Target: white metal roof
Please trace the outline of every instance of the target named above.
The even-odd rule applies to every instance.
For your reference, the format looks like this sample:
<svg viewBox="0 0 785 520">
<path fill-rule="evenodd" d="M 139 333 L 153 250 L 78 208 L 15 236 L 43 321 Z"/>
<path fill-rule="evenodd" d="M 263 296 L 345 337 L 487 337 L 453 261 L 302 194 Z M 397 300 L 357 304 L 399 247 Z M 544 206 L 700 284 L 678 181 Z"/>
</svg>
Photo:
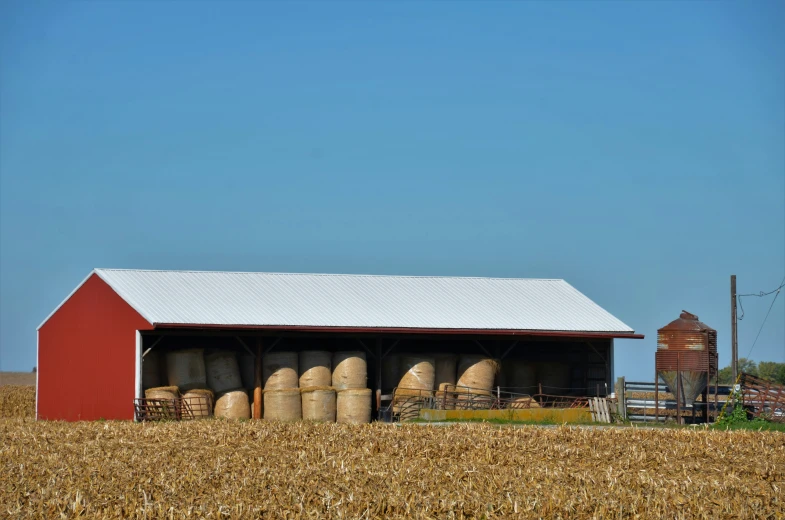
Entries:
<svg viewBox="0 0 785 520">
<path fill-rule="evenodd" d="M 164 271 L 96 269 L 95 273 L 117 292 L 123 299 L 153 325 L 166 324 L 218 326 L 272 326 L 362 328 L 515 330 L 615 333 L 632 334 L 633 330 L 563 280 L 539 279 L 432 277 L 183 271 Z"/>
</svg>

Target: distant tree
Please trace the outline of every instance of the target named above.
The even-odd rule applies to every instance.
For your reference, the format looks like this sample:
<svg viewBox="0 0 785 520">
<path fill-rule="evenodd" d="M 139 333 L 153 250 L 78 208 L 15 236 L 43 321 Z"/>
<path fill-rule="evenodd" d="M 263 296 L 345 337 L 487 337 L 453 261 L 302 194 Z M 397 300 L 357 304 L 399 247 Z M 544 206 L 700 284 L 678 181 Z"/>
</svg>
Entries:
<svg viewBox="0 0 785 520">
<path fill-rule="evenodd" d="M 33 373 L 36 373 L 37 369 L 38 368 L 34 366 L 32 370 Z"/>
<path fill-rule="evenodd" d="M 738 373 L 745 372 L 752 375 L 758 375 L 758 367 L 754 361 L 744 358 L 740 358 L 738 361 Z M 736 382 L 733 379 L 731 366 L 727 366 L 719 370 L 719 384 L 732 384 Z"/>
<path fill-rule="evenodd" d="M 775 376 L 775 381 L 779 383 L 780 384 L 785 385 L 785 363 L 781 363 L 779 367 Z"/>
</svg>

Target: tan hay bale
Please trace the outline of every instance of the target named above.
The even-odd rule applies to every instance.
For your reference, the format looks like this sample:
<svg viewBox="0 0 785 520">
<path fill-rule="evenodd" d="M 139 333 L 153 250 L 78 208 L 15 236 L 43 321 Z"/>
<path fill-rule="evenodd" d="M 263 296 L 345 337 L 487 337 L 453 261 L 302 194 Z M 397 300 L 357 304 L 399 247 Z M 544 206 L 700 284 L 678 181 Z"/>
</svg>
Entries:
<svg viewBox="0 0 785 520">
<path fill-rule="evenodd" d="M 203 353 L 203 349 L 199 348 L 186 349 L 167 352 L 166 358 L 168 382 L 170 386 L 177 386 L 181 391 L 185 391 L 195 388 L 203 388 L 207 387 L 207 379 Z"/>
<path fill-rule="evenodd" d="M 151 350 L 142 359 L 142 385 L 145 390 L 149 388 L 160 387 L 161 385 L 161 357 L 159 352 L 155 350 Z"/>
<path fill-rule="evenodd" d="M 530 397 L 522 397 L 516 399 L 509 404 L 509 409 L 523 409 L 540 408 L 539 403 L 534 399 Z"/>
<path fill-rule="evenodd" d="M 497 360 L 478 355 L 461 355 L 458 370 L 459 377 L 457 382 L 457 386 L 470 388 L 476 391 L 488 391 L 492 390 L 495 376 L 500 366 Z"/>
<path fill-rule="evenodd" d="M 319 387 L 310 387 L 301 389 L 302 407 L 302 416 L 303 420 L 323 422 L 335 422 L 336 418 L 336 392 L 334 388 L 321 386 Z"/>
<path fill-rule="evenodd" d="M 557 362 L 545 362 L 537 364 L 537 374 L 539 382 L 542 384 L 542 393 L 550 395 L 566 395 L 570 393 L 570 384 L 571 382 L 569 365 Z"/>
<path fill-rule="evenodd" d="M 362 389 L 367 387 L 367 366 L 365 353 L 360 351 L 345 351 L 333 353 L 333 362 L 332 385 L 336 390 L 353 389 Z"/>
<path fill-rule="evenodd" d="M 443 384 L 456 384 L 457 378 L 457 355 L 453 354 L 437 354 L 434 356 L 435 362 L 435 373 L 434 386 L 438 388 Z"/>
<path fill-rule="evenodd" d="M 302 411 L 301 394 L 299 389 L 282 389 L 280 390 L 266 390 L 263 395 L 264 403 L 264 420 L 282 421 L 286 422 L 302 420 Z"/>
<path fill-rule="evenodd" d="M 298 389 L 298 357 L 297 352 L 279 351 L 277 352 L 270 352 L 263 356 L 263 387 L 265 391 L 271 390 Z"/>
<path fill-rule="evenodd" d="M 402 376 L 398 384 L 397 395 L 429 395 L 434 388 L 435 376 L 435 362 L 434 357 L 430 356 L 408 355 L 401 355 L 401 364 Z"/>
<path fill-rule="evenodd" d="M 36 414 L 36 390 L 35 386 L 27 385 L 0 385 L 0 418 L 34 418 Z"/>
<path fill-rule="evenodd" d="M 391 390 L 398 384 L 401 375 L 400 370 L 400 356 L 397 354 L 393 354 L 385 357 L 382 361 L 382 390 L 386 391 Z"/>
<path fill-rule="evenodd" d="M 246 352 L 238 355 L 238 363 L 243 387 L 249 390 L 254 389 L 255 378 L 256 357 Z"/>
<path fill-rule="evenodd" d="M 299 359 L 299 387 L 304 388 L 322 386 L 330 386 L 332 381 L 332 353 L 325 351 L 312 350 L 300 352 Z"/>
<path fill-rule="evenodd" d="M 231 390 L 239 389 L 243 387 L 240 371 L 235 352 L 231 351 L 215 351 L 205 355 L 205 362 L 207 377 L 207 386 L 219 394 Z"/>
<path fill-rule="evenodd" d="M 371 420 L 371 404 L 372 390 L 368 389 L 345 389 L 337 392 L 336 415 L 337 423 L 360 424 L 369 423 Z"/>
<path fill-rule="evenodd" d="M 184 393 L 181 400 L 186 404 L 188 409 L 193 417 L 204 417 L 211 416 L 213 413 L 215 399 L 213 391 L 209 389 L 191 389 Z M 187 413 L 184 409 L 183 414 Z"/>
<path fill-rule="evenodd" d="M 158 387 L 145 390 L 145 399 L 155 399 L 166 400 L 167 402 L 160 405 L 153 405 L 156 411 L 162 412 L 168 416 L 174 417 L 176 414 L 177 404 L 177 400 L 179 397 L 179 389 L 175 386 L 169 386 L 165 387 Z"/>
<path fill-rule="evenodd" d="M 230 390 L 220 395 L 215 403 L 214 413 L 215 417 L 221 417 L 229 419 L 249 419 L 251 415 L 250 405 L 248 395 L 245 390 Z"/>
</svg>

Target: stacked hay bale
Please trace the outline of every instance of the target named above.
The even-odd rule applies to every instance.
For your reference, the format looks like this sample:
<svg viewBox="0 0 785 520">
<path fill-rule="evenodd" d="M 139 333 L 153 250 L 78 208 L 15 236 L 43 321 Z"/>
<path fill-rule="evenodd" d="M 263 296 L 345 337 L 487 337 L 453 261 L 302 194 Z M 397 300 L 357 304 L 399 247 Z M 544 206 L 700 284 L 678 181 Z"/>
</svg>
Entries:
<svg viewBox="0 0 785 520">
<path fill-rule="evenodd" d="M 263 409 L 264 420 L 285 421 L 293 421 L 302 419 L 302 406 L 299 385 L 299 378 L 298 371 L 299 365 L 297 352 L 280 351 L 267 353 L 262 360 L 262 372 L 264 392 L 263 397 L 264 404 Z"/>
<path fill-rule="evenodd" d="M 518 393 L 533 394 L 538 393 L 538 384 L 535 364 L 526 360 L 514 359 L 504 364 L 504 370 L 506 377 L 506 386 L 512 387 L 514 392 Z"/>
<path fill-rule="evenodd" d="M 187 391 L 182 395 L 182 399 L 185 409 L 183 413 L 190 413 L 191 418 L 200 418 L 212 416 L 215 403 L 215 396 L 213 391 L 209 389 L 193 389 Z"/>
<path fill-rule="evenodd" d="M 435 375 L 434 386 L 436 399 L 451 401 L 452 394 L 447 392 L 455 386 L 457 377 L 457 363 L 458 357 L 454 354 L 437 354 L 434 356 L 435 362 Z M 449 403 L 445 402 L 448 407 Z"/>
<path fill-rule="evenodd" d="M 248 352 L 244 352 L 238 355 L 238 362 L 240 369 L 240 373 L 243 387 L 249 391 L 253 391 L 255 384 L 255 377 L 256 357 Z"/>
<path fill-rule="evenodd" d="M 207 377 L 203 349 L 199 348 L 176 350 L 167 353 L 166 357 L 168 385 L 177 387 L 182 391 L 186 391 L 192 389 L 203 389 L 207 387 Z"/>
<path fill-rule="evenodd" d="M 336 422 L 336 392 L 334 388 L 329 386 L 309 386 L 301 389 L 302 405 L 302 420 L 321 422 Z"/>
<path fill-rule="evenodd" d="M 343 423 L 366 423 L 371 421 L 371 399 L 372 391 L 367 388 L 367 364 L 365 352 L 359 351 L 334 352 L 333 359 L 332 385 L 337 392 L 336 397 L 336 421 Z"/>
<path fill-rule="evenodd" d="M 324 351 L 302 351 L 299 356 L 299 388 L 320 387 L 330 387 L 332 380 L 332 358 L 331 353 Z"/>
<path fill-rule="evenodd" d="M 338 423 L 353 424 L 358 424 L 369 423 L 371 420 L 371 401 L 372 393 L 371 389 L 364 388 L 362 389 L 345 389 L 338 392 L 337 396 L 336 419 Z"/>
<path fill-rule="evenodd" d="M 222 350 L 208 353 L 205 358 L 208 386 L 214 391 L 217 397 L 214 412 L 215 416 L 232 419 L 245 419 L 250 418 L 250 405 L 247 392 L 244 388 L 239 366 L 235 352 Z M 193 398 L 197 398 L 196 394 Z"/>
</svg>

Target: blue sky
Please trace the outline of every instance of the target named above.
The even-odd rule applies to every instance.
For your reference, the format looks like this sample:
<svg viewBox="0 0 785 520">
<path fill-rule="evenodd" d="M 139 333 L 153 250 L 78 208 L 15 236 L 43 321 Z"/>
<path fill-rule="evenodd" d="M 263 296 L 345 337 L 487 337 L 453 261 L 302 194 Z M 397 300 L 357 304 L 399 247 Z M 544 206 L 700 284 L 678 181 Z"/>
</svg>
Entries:
<svg viewBox="0 0 785 520">
<path fill-rule="evenodd" d="M 652 381 L 657 329 L 689 310 L 718 330 L 722 366 L 730 361 L 729 274 L 737 273 L 740 293 L 773 289 L 785 276 L 785 9 L 783 2 L 489 2 L 209 3 L 157 2 L 3 2 L 0 13 L 0 370 L 30 370 L 35 363 L 35 327 L 94 267 L 564 278 L 647 338 L 617 343 L 617 374 Z M 785 362 L 785 295 L 779 295 L 751 357 Z M 746 315 L 739 328 L 740 354 L 746 356 L 771 301 L 772 297 L 744 299 Z"/>
</svg>

